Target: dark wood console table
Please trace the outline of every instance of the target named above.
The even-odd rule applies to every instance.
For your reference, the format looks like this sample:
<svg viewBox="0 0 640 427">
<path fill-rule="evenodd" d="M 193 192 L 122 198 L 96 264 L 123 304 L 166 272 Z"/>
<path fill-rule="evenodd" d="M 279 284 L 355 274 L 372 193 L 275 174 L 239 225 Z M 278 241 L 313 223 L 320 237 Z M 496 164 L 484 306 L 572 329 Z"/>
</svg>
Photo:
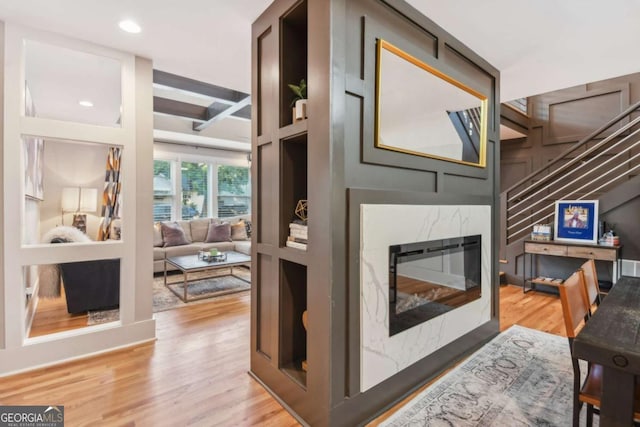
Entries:
<svg viewBox="0 0 640 427">
<path fill-rule="evenodd" d="M 602 388 L 602 397 L 600 411 L 600 427 L 616 426 L 629 426 L 633 424 L 635 379 L 640 373 L 640 340 L 637 335 L 640 328 L 640 278 L 624 276 L 618 281 L 573 342 L 573 353 L 576 358 L 603 365 Z"/>
<path fill-rule="evenodd" d="M 535 265 L 535 258 L 540 255 L 588 259 L 607 261 L 613 262 L 612 282 L 615 284 L 620 274 L 621 262 L 621 250 L 622 246 L 610 246 L 572 243 L 555 241 L 541 241 L 525 240 L 524 245 L 523 272 L 523 290 L 525 293 L 534 288 L 536 284 L 541 284 L 554 286 L 562 283 L 562 278 L 554 280 L 538 280 L 540 276 Z M 529 270 L 527 270 L 527 259 L 529 259 Z M 531 285 L 527 290 L 527 284 Z"/>
</svg>

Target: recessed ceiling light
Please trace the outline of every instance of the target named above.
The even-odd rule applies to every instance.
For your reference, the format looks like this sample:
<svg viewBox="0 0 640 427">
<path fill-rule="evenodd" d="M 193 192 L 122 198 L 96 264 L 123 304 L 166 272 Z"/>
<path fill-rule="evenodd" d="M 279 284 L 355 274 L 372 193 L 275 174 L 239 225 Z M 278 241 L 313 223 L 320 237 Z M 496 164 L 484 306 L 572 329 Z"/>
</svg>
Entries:
<svg viewBox="0 0 640 427">
<path fill-rule="evenodd" d="M 81 100 L 80 102 L 79 100 L 79 105 L 83 106 L 84 107 L 93 107 L 93 103 L 91 101 L 85 100 Z"/>
<path fill-rule="evenodd" d="M 130 33 L 136 34 L 141 32 L 141 28 L 136 22 L 129 20 L 124 20 L 119 22 L 119 27 L 124 31 Z"/>
</svg>

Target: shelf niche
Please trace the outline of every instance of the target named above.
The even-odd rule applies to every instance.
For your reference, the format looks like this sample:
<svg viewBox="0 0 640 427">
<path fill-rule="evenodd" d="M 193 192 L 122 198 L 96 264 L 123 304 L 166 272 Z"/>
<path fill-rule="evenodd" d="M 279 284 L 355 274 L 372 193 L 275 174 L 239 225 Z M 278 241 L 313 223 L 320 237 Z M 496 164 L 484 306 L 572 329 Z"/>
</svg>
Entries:
<svg viewBox="0 0 640 427">
<path fill-rule="evenodd" d="M 283 127 L 293 123 L 293 116 L 291 104 L 294 94 L 288 86 L 288 84 L 298 85 L 303 78 L 307 82 L 307 42 L 308 36 L 307 13 L 307 0 L 302 0 L 294 5 L 286 14 L 281 17 L 281 39 L 280 66 L 281 70 L 280 79 L 280 126 Z"/>
<path fill-rule="evenodd" d="M 306 373 L 302 368 L 302 362 L 307 359 L 307 333 L 302 322 L 302 316 L 307 307 L 307 268 L 302 265 L 281 259 L 280 290 L 280 369 L 302 387 L 306 389 Z"/>
<path fill-rule="evenodd" d="M 282 141 L 281 148 L 281 210 L 282 214 L 280 217 L 280 243 L 281 247 L 285 247 L 289 230 L 289 224 L 296 218 L 295 214 L 295 210 L 298 200 L 307 200 L 307 136 L 306 133 Z"/>
</svg>

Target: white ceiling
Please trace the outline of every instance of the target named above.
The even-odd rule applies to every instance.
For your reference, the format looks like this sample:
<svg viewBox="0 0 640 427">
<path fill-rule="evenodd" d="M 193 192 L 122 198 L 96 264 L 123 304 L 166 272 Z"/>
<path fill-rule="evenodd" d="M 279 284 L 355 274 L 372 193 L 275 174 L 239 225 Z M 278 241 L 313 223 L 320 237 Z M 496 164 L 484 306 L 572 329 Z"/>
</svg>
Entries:
<svg viewBox="0 0 640 427">
<path fill-rule="evenodd" d="M 634 44 L 640 39 L 640 2 L 636 0 L 568 0 L 484 0 L 407 0 L 415 7 L 487 60 L 501 71 L 501 97 L 503 101 L 640 71 L 640 60 Z M 250 60 L 251 24 L 269 4 L 270 0 L 138 0 L 19 0 L 1 0 L 0 5 L 0 19 L 63 34 L 152 58 L 156 69 L 250 93 Z M 134 19 L 142 26 L 142 33 L 133 35 L 120 32 L 117 23 L 124 18 Z"/>
</svg>

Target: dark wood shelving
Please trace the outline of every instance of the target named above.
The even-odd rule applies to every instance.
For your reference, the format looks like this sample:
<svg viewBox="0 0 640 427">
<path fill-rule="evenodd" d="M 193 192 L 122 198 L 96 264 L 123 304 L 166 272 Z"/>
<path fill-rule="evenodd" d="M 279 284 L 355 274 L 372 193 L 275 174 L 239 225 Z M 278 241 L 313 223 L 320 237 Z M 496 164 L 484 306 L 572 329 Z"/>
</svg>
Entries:
<svg viewBox="0 0 640 427">
<path fill-rule="evenodd" d="M 307 135 L 303 134 L 287 139 L 281 141 L 281 184 L 280 201 L 281 205 L 280 228 L 280 243 L 281 247 L 285 247 L 289 231 L 289 224 L 296 218 L 295 214 L 295 210 L 298 200 L 307 200 L 307 158 L 308 154 L 307 145 Z"/>
<path fill-rule="evenodd" d="M 282 127 L 279 130 L 279 139 L 285 139 L 301 135 L 302 134 L 306 134 L 308 121 L 307 119 L 302 119 L 304 120 L 299 120 L 295 122 Z"/>
<path fill-rule="evenodd" d="M 299 200 L 308 200 L 308 169 L 309 163 L 308 130 L 314 119 L 293 120 L 292 101 L 295 96 L 287 84 L 299 85 L 302 78 L 308 82 L 308 7 L 320 7 L 309 0 L 277 0 L 260 19 L 266 25 L 254 24 L 254 78 L 254 90 L 262 95 L 256 106 L 256 116 L 263 119 L 253 131 L 253 146 L 257 148 L 255 167 L 252 171 L 256 177 L 257 207 L 254 211 L 259 225 L 257 252 L 260 256 L 255 265 L 255 284 L 252 288 L 256 314 L 252 326 L 252 355 L 251 372 L 303 418 L 311 418 L 317 398 L 320 370 L 302 370 L 302 362 L 307 360 L 307 350 L 317 345 L 302 324 L 302 315 L 308 308 L 308 276 L 312 270 L 310 259 L 306 251 L 286 246 L 290 225 L 297 217 L 294 213 Z M 272 78 L 274 68 L 280 72 L 276 80 Z M 317 316 L 309 311 L 309 322 Z M 307 382 L 307 378 L 314 378 L 312 387 Z"/>
<path fill-rule="evenodd" d="M 307 0 L 302 0 L 294 5 L 286 14 L 281 17 L 281 31 L 280 38 L 281 44 L 280 67 L 281 71 L 280 78 L 280 126 L 283 127 L 292 123 L 293 116 L 291 104 L 294 94 L 288 86 L 288 84 L 293 84 L 298 85 L 302 79 L 307 80 L 307 44 L 308 36 L 307 11 L 308 7 Z"/>
<path fill-rule="evenodd" d="M 307 307 L 307 267 L 281 258 L 280 291 L 280 367 L 291 377 L 306 387 L 306 375 L 302 370 L 301 361 L 307 359 L 307 333 L 302 322 L 302 316 Z M 296 370 L 298 374 L 292 375 Z"/>
<path fill-rule="evenodd" d="M 299 249 L 288 247 L 282 247 L 279 254 L 281 259 L 284 259 L 288 261 L 307 266 L 307 252 Z"/>
<path fill-rule="evenodd" d="M 252 249 L 257 258 L 252 264 L 251 373 L 304 425 L 363 425 L 381 410 L 441 372 L 449 364 L 498 333 L 496 291 L 485 295 L 491 299 L 491 321 L 396 373 L 385 371 L 385 382 L 369 387 L 370 359 L 362 356 L 361 281 L 359 244 L 361 237 L 359 206 L 363 204 L 475 205 L 497 209 L 499 186 L 491 172 L 496 158 L 497 125 L 499 72 L 403 0 L 390 2 L 315 0 L 273 0 L 252 25 L 252 92 L 257 96 L 252 109 L 252 146 L 253 210 L 256 232 Z M 487 96 L 489 122 L 486 147 L 487 166 L 480 168 L 380 149 L 373 142 L 376 125 L 376 77 L 377 73 L 376 40 L 386 38 L 431 65 L 440 67 Z M 298 200 L 308 200 L 308 233 L 294 233 L 308 250 L 286 247 Z M 295 122 L 291 103 L 295 96 L 288 84 L 299 85 L 302 78 L 308 84 L 308 117 Z M 494 261 L 498 251 L 492 243 L 489 260 Z M 307 330 L 302 323 L 302 313 L 307 310 Z M 495 241 L 492 229 L 490 243 Z"/>
<path fill-rule="evenodd" d="M 290 378 L 301 387 L 306 390 L 306 381 L 307 373 L 302 368 L 302 360 L 296 360 L 286 365 L 282 366 L 281 370 Z"/>
</svg>

